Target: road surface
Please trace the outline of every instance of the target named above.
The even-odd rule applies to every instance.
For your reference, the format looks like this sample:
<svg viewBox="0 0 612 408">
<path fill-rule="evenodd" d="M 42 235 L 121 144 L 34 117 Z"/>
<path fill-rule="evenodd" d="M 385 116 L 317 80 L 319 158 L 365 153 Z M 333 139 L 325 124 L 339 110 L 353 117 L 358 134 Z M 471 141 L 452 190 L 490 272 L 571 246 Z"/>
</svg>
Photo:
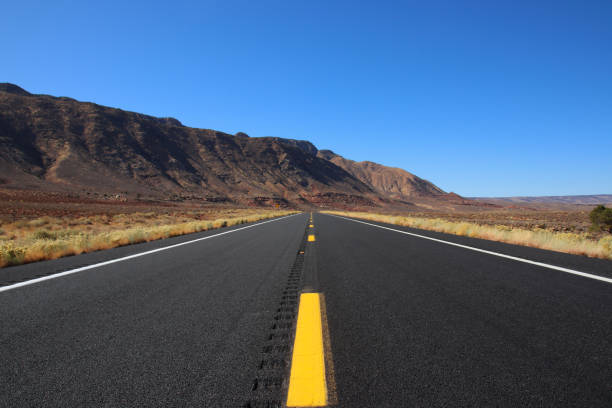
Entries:
<svg viewBox="0 0 612 408">
<path fill-rule="evenodd" d="M 341 407 L 566 406 L 611 407 L 612 397 L 612 262 L 462 237 L 375 223 L 366 223 L 315 213 L 311 228 L 308 213 L 273 220 L 0 270 L 0 407 L 269 407 L 286 405 L 290 380 L 294 381 L 299 337 L 319 329 L 324 358 L 324 388 L 328 404 Z M 320 293 L 321 325 L 316 319 L 296 334 L 296 321 L 306 319 L 300 299 L 301 292 Z"/>
</svg>

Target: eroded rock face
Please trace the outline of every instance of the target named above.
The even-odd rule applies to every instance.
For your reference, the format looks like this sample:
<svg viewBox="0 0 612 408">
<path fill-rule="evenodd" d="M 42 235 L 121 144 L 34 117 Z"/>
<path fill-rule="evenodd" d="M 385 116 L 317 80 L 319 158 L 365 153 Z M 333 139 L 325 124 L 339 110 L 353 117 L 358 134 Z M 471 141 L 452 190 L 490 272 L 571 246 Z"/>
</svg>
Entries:
<svg viewBox="0 0 612 408">
<path fill-rule="evenodd" d="M 389 198 L 408 200 L 421 197 L 429 197 L 442 196 L 446 194 L 445 192 L 430 182 L 420 178 L 411 173 L 399 168 L 388 167 L 380 164 L 368 161 L 357 162 L 340 156 L 329 150 L 319 150 L 318 156 L 332 162 L 345 170 L 380 194 Z"/>
<path fill-rule="evenodd" d="M 69 190 L 144 192 L 162 197 L 177 194 L 195 195 L 210 200 L 218 199 L 249 203 L 258 202 L 302 202 L 318 194 L 333 193 L 362 197 L 366 203 L 377 196 L 371 188 L 341 168 L 317 155 L 317 149 L 310 142 L 272 137 L 252 138 L 243 133 L 231 135 L 213 130 L 186 127 L 174 118 L 159 118 L 64 98 L 31 94 L 12 84 L 1 84 L 0 93 L 0 169 L 6 184 L 16 187 Z"/>
<path fill-rule="evenodd" d="M 357 162 L 342 157 L 328 150 L 318 150 L 311 142 L 274 137 L 250 137 L 241 131 L 233 135 L 209 129 L 197 129 L 184 126 L 175 118 L 159 118 L 62 97 L 32 94 L 13 84 L 1 83 L 0 88 L 0 182 L 3 187 L 45 191 L 117 193 L 131 193 L 166 199 L 170 197 L 185 197 L 211 202 L 232 202 L 258 206 L 311 206 L 345 208 L 396 206 L 415 208 L 415 203 L 424 208 L 475 203 L 453 194 L 447 194 L 435 185 L 404 170 L 367 161 Z"/>
</svg>

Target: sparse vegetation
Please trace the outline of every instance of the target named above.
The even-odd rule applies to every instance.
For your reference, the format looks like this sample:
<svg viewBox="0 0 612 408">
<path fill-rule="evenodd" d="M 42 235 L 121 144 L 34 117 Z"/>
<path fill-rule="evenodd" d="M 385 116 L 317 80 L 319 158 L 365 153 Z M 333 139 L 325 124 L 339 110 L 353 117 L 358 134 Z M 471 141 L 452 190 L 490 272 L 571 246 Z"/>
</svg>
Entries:
<svg viewBox="0 0 612 408">
<path fill-rule="evenodd" d="M 592 230 L 601 230 L 609 232 L 612 232 L 612 208 L 607 208 L 602 205 L 600 205 L 593 209 L 589 215 L 589 217 L 592 223 Z"/>
<path fill-rule="evenodd" d="M 108 216 L 62 217 L 43 217 L 31 220 L 20 220 L 10 223 L 2 224 L 2 234 L 0 238 L 0 267 L 57 258 L 137 243 L 150 241 L 207 230 L 236 225 L 294 213 L 296 211 L 283 211 L 240 209 L 213 211 L 195 211 L 180 214 L 162 213 L 142 213 L 120 214 Z"/>
<path fill-rule="evenodd" d="M 6 265 L 11 265 L 23 263 L 25 255 L 25 250 L 22 248 L 16 248 L 12 242 L 5 242 L 0 245 L 0 261 L 4 267 Z"/>
<path fill-rule="evenodd" d="M 421 229 L 477 238 L 485 239 L 533 247 L 567 253 L 607 259 L 612 259 L 612 235 L 604 234 L 598 239 L 592 239 L 587 233 L 557 232 L 537 227 L 529 230 L 503 225 L 481 225 L 473 223 L 450 221 L 440 218 L 420 218 L 404 216 L 397 216 L 358 212 L 325 211 L 326 213 L 375 221 Z"/>
</svg>

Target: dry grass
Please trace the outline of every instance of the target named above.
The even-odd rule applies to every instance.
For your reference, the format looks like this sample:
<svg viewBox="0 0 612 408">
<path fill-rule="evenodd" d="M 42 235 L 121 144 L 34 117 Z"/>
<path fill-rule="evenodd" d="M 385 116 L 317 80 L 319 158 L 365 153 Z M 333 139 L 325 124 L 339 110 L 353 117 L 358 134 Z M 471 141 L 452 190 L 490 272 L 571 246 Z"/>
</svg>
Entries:
<svg viewBox="0 0 612 408">
<path fill-rule="evenodd" d="M 439 218 L 423 218 L 386 215 L 358 212 L 324 211 L 326 213 L 375 221 L 420 229 L 503 242 L 513 244 L 533 247 L 567 253 L 606 259 L 612 259 L 612 235 L 608 234 L 597 240 L 590 238 L 586 233 L 557 232 L 539 228 L 528 229 L 516 228 L 505 225 L 483 225 L 467 222 L 450 221 Z"/>
<path fill-rule="evenodd" d="M 57 258 L 132 244 L 151 241 L 181 235 L 251 222 L 295 213 L 295 211 L 281 211 L 241 209 L 215 211 L 193 211 L 189 213 L 171 214 L 161 214 L 153 212 L 110 215 L 99 215 L 83 217 L 42 217 L 30 220 L 21 220 L 0 225 L 0 267 Z"/>
</svg>

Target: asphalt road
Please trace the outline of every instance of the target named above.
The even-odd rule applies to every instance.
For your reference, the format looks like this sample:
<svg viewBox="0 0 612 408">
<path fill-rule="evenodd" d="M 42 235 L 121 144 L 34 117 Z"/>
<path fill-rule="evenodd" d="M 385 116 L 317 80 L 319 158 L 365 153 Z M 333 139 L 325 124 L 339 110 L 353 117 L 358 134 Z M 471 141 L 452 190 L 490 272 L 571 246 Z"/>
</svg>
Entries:
<svg viewBox="0 0 612 408">
<path fill-rule="evenodd" d="M 0 287 L 79 267 L 205 237 L 211 238 L 64 276 L 0 292 L 0 407 L 133 407 L 252 407 L 275 406 L 286 391 L 297 294 L 304 287 L 324 294 L 329 342 L 327 358 L 332 360 L 338 407 L 570 406 L 612 407 L 612 284 L 514 260 L 507 259 L 323 214 L 314 214 L 316 242 L 305 242 L 308 214 L 300 214 L 244 229 L 235 227 L 84 255 L 0 270 Z M 392 226 L 397 229 L 536 261 L 612 278 L 612 262 Z"/>
<path fill-rule="evenodd" d="M 259 361 L 261 348 L 295 254 L 304 233 L 306 215 L 287 218 L 191 244 L 0 293 L 0 406 L 7 407 L 210 407 L 241 406 L 248 398 Z M 147 244 L 107 251 L 106 258 L 112 259 L 113 251 L 122 256 L 147 250 Z M 24 266 L 29 274 L 31 268 L 45 268 L 45 263 Z M 70 260 L 77 265 L 83 264 L 78 255 Z M 183 236 L 181 240 L 167 240 L 165 245 L 188 240 Z M 219 233 L 211 231 L 188 239 Z"/>
</svg>

